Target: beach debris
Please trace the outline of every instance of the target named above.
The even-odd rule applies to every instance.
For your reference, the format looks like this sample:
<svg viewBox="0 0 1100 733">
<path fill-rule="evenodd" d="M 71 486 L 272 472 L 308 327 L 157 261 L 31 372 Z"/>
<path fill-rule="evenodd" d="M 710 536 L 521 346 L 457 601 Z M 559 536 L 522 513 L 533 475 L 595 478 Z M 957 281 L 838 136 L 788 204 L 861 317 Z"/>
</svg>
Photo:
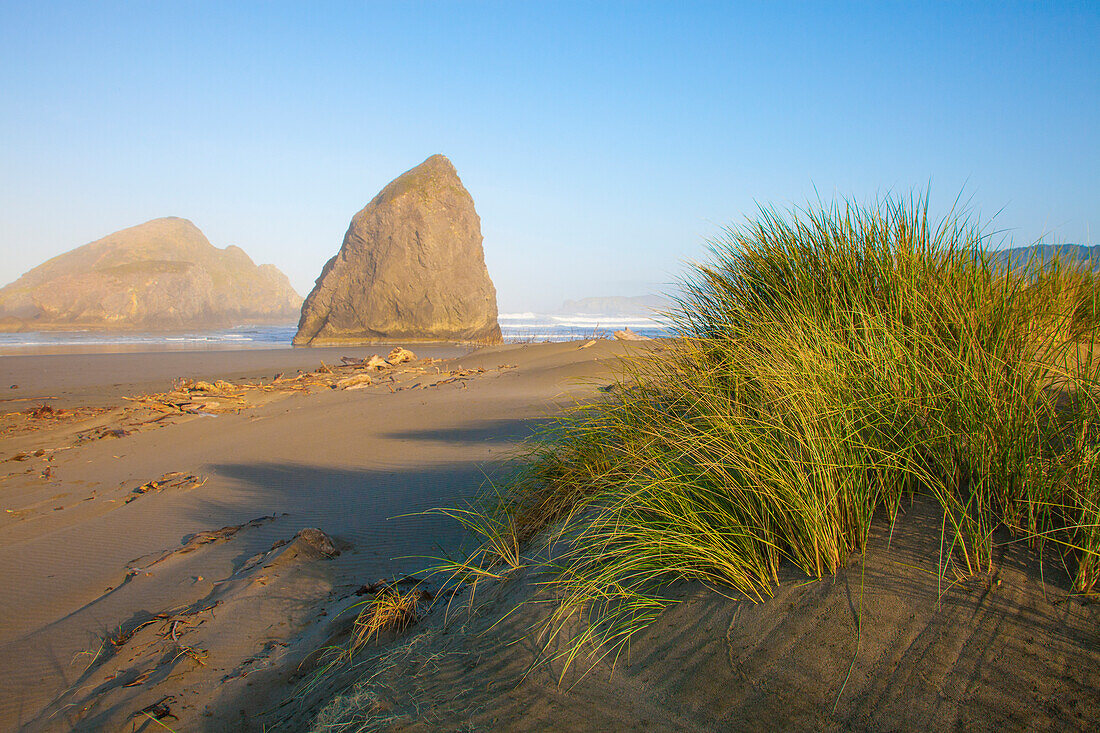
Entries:
<svg viewBox="0 0 1100 733">
<path fill-rule="evenodd" d="M 206 666 L 206 660 L 209 656 L 209 652 L 203 649 L 198 648 L 186 645 L 178 645 L 176 654 L 173 658 L 173 661 L 181 656 L 186 656 L 201 666 Z"/>
<path fill-rule="evenodd" d="M 579 346 L 578 349 L 584 349 L 589 348 L 597 344 L 597 340 L 589 340 Z"/>
<path fill-rule="evenodd" d="M 176 702 L 175 696 L 168 695 L 134 713 L 132 717 L 144 716 L 159 721 L 170 718 L 175 720 L 179 720 L 178 716 L 172 713 L 170 705 Z"/>
<path fill-rule="evenodd" d="M 287 379 L 281 371 L 268 382 L 250 382 L 234 383 L 224 380 L 177 379 L 169 391 L 135 396 L 122 396 L 123 406 L 61 408 L 44 404 L 55 397 L 24 398 L 40 403 L 21 411 L 0 414 L 0 437 L 50 428 L 63 423 L 91 423 L 74 436 L 66 449 L 105 438 L 120 438 L 145 429 L 171 424 L 174 418 L 215 417 L 227 413 L 235 413 L 290 394 L 306 394 L 323 389 L 362 389 L 384 383 L 391 393 L 414 388 L 437 387 L 453 383 L 463 390 L 467 388 L 466 380 L 488 372 L 484 368 L 446 370 L 437 365 L 442 361 L 429 358 L 419 360 L 413 352 L 403 347 L 395 347 L 385 358 L 373 353 L 367 360 L 343 357 L 340 364 L 334 366 L 322 363 L 319 369 L 300 373 Z M 418 381 L 420 375 L 432 375 L 433 381 Z M 498 370 L 515 368 L 511 365 L 499 365 Z M 25 401 L 19 398 L 8 401 Z"/>
<path fill-rule="evenodd" d="M 188 490 L 200 487 L 206 483 L 207 479 L 181 472 L 171 472 L 165 474 L 158 479 L 144 483 L 132 491 L 132 495 L 126 498 L 124 503 L 128 503 L 148 493 L 157 492 L 165 488 L 180 488 Z"/>
<path fill-rule="evenodd" d="M 614 331 L 613 334 L 616 339 L 624 341 L 645 341 L 652 340 L 651 338 L 637 333 L 628 327 L 627 327 L 622 330 Z"/>
<path fill-rule="evenodd" d="M 74 441 L 76 445 L 107 438 L 122 438 L 130 435 L 131 431 L 124 428 L 116 427 L 99 427 L 79 433 Z"/>
<path fill-rule="evenodd" d="M 120 628 L 114 635 L 107 635 L 106 642 L 113 648 L 118 649 L 129 643 L 140 630 L 160 622 L 160 630 L 154 635 L 158 638 L 177 642 L 183 634 L 205 623 L 208 618 L 197 618 L 201 615 L 211 611 L 220 604 L 220 600 L 215 602 L 177 612 L 164 612 L 156 614 L 145 620 L 138 623 L 127 629 Z"/>
<path fill-rule="evenodd" d="M 344 366 L 360 367 L 364 367 L 369 369 L 384 368 L 391 365 L 387 361 L 377 354 L 375 354 L 366 359 L 345 356 L 340 359 Z"/>
<path fill-rule="evenodd" d="M 402 347 L 396 347 L 389 352 L 386 361 L 392 366 L 396 366 L 400 364 L 416 360 L 416 356 L 413 352 Z"/>
<path fill-rule="evenodd" d="M 118 658 L 123 647 L 127 647 L 129 661 L 134 662 L 144 657 L 144 661 L 125 671 L 119 669 L 102 678 L 105 682 L 116 680 L 113 686 L 119 688 L 154 687 L 165 680 L 162 675 L 155 679 L 153 675 L 182 657 L 189 659 L 201 667 L 205 666 L 211 653 L 193 644 L 181 642 L 183 637 L 214 618 L 213 611 L 222 601 L 196 603 L 188 608 L 159 613 L 125 627 L 120 627 L 115 634 L 106 636 L 84 673 L 103 668 L 113 659 Z M 164 697 L 134 715 L 147 714 L 151 717 L 166 717 L 175 698 Z M 104 685 L 89 695 L 88 700 L 111 689 L 112 685 Z"/>
<path fill-rule="evenodd" d="M 140 629 L 155 623 L 159 620 L 155 615 L 154 617 L 138 624 L 127 630 L 120 628 L 118 632 L 112 636 L 107 636 L 106 640 L 113 648 L 119 648 L 127 644 Z"/>
<path fill-rule="evenodd" d="M 0 437 L 20 433 L 52 428 L 61 425 L 99 416 L 116 408 L 102 407 L 57 408 L 40 402 L 45 399 L 55 399 L 38 397 L 32 400 L 41 404 L 19 411 L 0 414 Z M 10 400 L 12 401 L 32 401 L 28 400 Z"/>
<path fill-rule="evenodd" d="M 152 670 L 146 670 L 138 675 L 137 677 L 122 686 L 124 688 L 136 687 L 141 685 L 148 679 L 152 672 Z"/>
<path fill-rule="evenodd" d="M 371 385 L 372 381 L 371 377 L 366 374 L 357 374 L 336 382 L 335 387 L 346 390 L 361 389 Z"/>
</svg>

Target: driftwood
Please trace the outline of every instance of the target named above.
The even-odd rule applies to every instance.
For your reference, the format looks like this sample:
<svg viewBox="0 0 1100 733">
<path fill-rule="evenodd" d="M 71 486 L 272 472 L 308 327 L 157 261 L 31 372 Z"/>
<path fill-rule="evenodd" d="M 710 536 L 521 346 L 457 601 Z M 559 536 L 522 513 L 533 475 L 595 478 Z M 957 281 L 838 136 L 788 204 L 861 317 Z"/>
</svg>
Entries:
<svg viewBox="0 0 1100 733">
<path fill-rule="evenodd" d="M 625 329 L 613 332 L 614 337 L 619 340 L 626 341 L 644 341 L 653 340 L 649 337 L 638 334 L 628 327 L 625 328 Z"/>
<path fill-rule="evenodd" d="M 95 424 L 77 434 L 75 444 L 128 435 L 135 429 L 160 423 L 178 416 L 215 416 L 239 411 L 262 403 L 267 397 L 329 389 L 352 390 L 363 389 L 382 383 L 392 392 L 427 387 L 438 387 L 453 383 L 464 389 L 467 380 L 486 371 L 480 368 L 443 371 L 432 358 L 418 360 L 413 351 L 398 346 L 388 353 L 387 358 L 374 354 L 365 360 L 342 356 L 340 365 L 329 365 L 323 362 L 318 369 L 287 377 L 280 372 L 269 382 L 232 383 L 225 380 L 208 381 L 182 378 L 177 380 L 170 391 L 123 398 L 122 414 L 114 425 Z M 79 407 L 62 409 L 41 403 L 37 406 L 0 416 L 0 437 L 14 433 L 51 427 L 59 421 L 80 421 L 110 413 L 119 407 Z M 411 385 L 399 386 L 398 377 L 413 377 Z M 437 377 L 432 381 L 415 381 L 416 375 L 430 375 Z M 514 368 L 510 365 L 499 365 L 498 370 Z"/>
<path fill-rule="evenodd" d="M 360 389 L 372 385 L 372 380 L 370 376 L 366 374 L 357 374 L 352 376 L 342 379 L 334 384 L 338 388 L 347 390 L 354 389 Z"/>
<path fill-rule="evenodd" d="M 127 497 L 124 503 L 128 503 L 148 493 L 158 492 L 165 488 L 179 488 L 187 490 L 200 487 L 206 483 L 207 479 L 198 477 L 194 475 L 181 472 L 170 472 L 155 480 L 147 482 L 132 490 L 131 496 Z"/>
<path fill-rule="evenodd" d="M 403 363 L 414 361 L 416 360 L 416 355 L 412 352 L 402 347 L 395 347 L 388 355 L 386 360 L 392 367 Z"/>
</svg>

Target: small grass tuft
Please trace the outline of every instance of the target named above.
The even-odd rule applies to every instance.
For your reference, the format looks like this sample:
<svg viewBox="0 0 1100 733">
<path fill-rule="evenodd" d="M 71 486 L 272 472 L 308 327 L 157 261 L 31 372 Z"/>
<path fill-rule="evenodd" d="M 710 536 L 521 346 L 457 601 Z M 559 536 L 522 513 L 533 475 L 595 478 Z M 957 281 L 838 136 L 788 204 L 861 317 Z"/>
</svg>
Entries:
<svg viewBox="0 0 1100 733">
<path fill-rule="evenodd" d="M 400 633 L 419 621 L 425 604 L 430 601 L 431 596 L 421 588 L 415 587 L 405 592 L 400 591 L 396 586 L 389 586 L 379 591 L 373 598 L 365 602 L 354 623 L 351 643 L 348 651 L 349 657 L 372 640 L 378 640 L 383 633 Z"/>
</svg>

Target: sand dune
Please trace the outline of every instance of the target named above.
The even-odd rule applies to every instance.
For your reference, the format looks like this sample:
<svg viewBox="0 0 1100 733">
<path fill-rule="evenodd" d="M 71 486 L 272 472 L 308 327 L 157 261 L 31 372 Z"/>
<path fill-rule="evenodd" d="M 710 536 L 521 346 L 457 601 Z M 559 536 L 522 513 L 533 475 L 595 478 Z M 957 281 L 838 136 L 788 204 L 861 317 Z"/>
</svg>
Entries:
<svg viewBox="0 0 1100 733">
<path fill-rule="evenodd" d="M 378 656 L 356 672 L 361 682 L 328 707 L 314 730 L 509 730 L 513 731 L 582 730 L 1086 730 L 1100 722 L 1100 646 L 1096 641 L 1098 607 L 1068 598 L 1069 580 L 1049 563 L 1044 583 L 1037 561 L 1018 545 L 1004 550 L 993 573 L 942 586 L 935 573 L 941 517 L 931 502 L 910 506 L 891 532 L 886 522 L 878 522 L 865 561 L 858 556 L 838 577 L 809 582 L 803 577 L 786 577 L 764 604 L 735 600 L 689 582 L 667 591 L 676 602 L 616 660 L 582 660 L 563 677 L 560 662 L 545 662 L 561 645 L 544 650 L 526 634 L 543 619 L 548 607 L 539 576 L 521 572 L 504 582 L 481 585 L 472 605 L 457 599 L 449 616 L 439 613 L 428 628 L 377 652 Z M 305 718 L 287 721 L 290 727 L 307 724 Z"/>
</svg>

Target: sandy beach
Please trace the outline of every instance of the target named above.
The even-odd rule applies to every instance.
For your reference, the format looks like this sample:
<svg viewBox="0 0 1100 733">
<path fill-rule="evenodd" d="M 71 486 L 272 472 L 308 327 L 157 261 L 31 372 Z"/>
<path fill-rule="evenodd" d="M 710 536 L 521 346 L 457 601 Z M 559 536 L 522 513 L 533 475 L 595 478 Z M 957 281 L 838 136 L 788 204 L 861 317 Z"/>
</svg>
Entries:
<svg viewBox="0 0 1100 733">
<path fill-rule="evenodd" d="M 420 360 L 395 367 L 362 389 L 333 388 L 360 368 L 336 366 L 380 351 L 374 348 L 3 357 L 4 381 L 15 384 L 0 446 L 0 576 L 5 602 L 0 605 L 0 730 L 187 730 L 191 731 L 340 729 L 345 730 L 748 730 L 1086 729 L 1100 720 L 1096 604 L 1070 596 L 1068 578 L 1052 557 L 1042 569 L 1021 545 L 1000 550 L 995 570 L 948 586 L 934 573 L 942 517 L 927 502 L 909 505 L 894 528 L 878 521 L 865 563 L 858 557 L 836 577 L 812 582 L 791 571 L 764 604 L 753 604 L 689 582 L 668 591 L 678 601 L 616 659 L 588 660 L 560 677 L 560 665 L 539 663 L 539 646 L 524 634 L 544 617 L 543 571 L 521 571 L 436 607 L 419 625 L 366 646 L 355 663 L 309 688 L 324 646 L 345 643 L 363 585 L 420 571 L 433 557 L 459 556 L 471 546 L 456 522 L 424 510 L 460 505 L 505 468 L 510 451 L 550 416 L 579 399 L 592 399 L 630 345 L 604 341 L 492 347 L 471 352 L 458 346 L 417 349 Z M 177 378 L 259 386 L 233 401 L 162 413 L 128 396 L 170 393 Z M 26 414 L 47 404 L 55 413 Z"/>
<path fill-rule="evenodd" d="M 0 65 L 4 72 L 0 159 L 0 733 L 542 733 L 1100 731 L 1100 245 L 1095 234 L 1100 198 L 1100 1 L 962 3 L 460 2 L 225 3 L 0 3 Z"/>
<path fill-rule="evenodd" d="M 5 413 L 49 405 L 73 415 L 38 419 L 9 415 L 0 448 L 0 587 L 0 668 L 6 693 L 0 698 L 0 730 L 143 730 L 160 728 L 139 711 L 169 696 L 173 730 L 238 730 L 284 696 L 301 660 L 328 639 L 331 619 L 358 599 L 353 591 L 364 583 L 418 570 L 429 556 L 460 552 L 463 536 L 453 521 L 417 512 L 463 502 L 500 468 L 509 450 L 547 415 L 594 389 L 577 381 L 603 373 L 625 346 L 602 341 L 583 351 L 574 343 L 495 347 L 469 353 L 462 347 L 418 347 L 418 357 L 452 359 L 396 374 L 393 381 L 355 390 L 320 388 L 284 393 L 262 393 L 260 402 L 242 409 L 174 414 L 163 420 L 122 398 L 170 390 L 176 378 L 258 382 L 376 353 L 380 348 L 33 356 L 0 358 L 6 390 Z M 303 528 L 318 528 L 336 543 L 338 555 L 294 539 Z M 89 414 L 70 412 L 81 405 L 98 408 Z M 451 374 L 470 374 L 433 387 Z"/>
</svg>

